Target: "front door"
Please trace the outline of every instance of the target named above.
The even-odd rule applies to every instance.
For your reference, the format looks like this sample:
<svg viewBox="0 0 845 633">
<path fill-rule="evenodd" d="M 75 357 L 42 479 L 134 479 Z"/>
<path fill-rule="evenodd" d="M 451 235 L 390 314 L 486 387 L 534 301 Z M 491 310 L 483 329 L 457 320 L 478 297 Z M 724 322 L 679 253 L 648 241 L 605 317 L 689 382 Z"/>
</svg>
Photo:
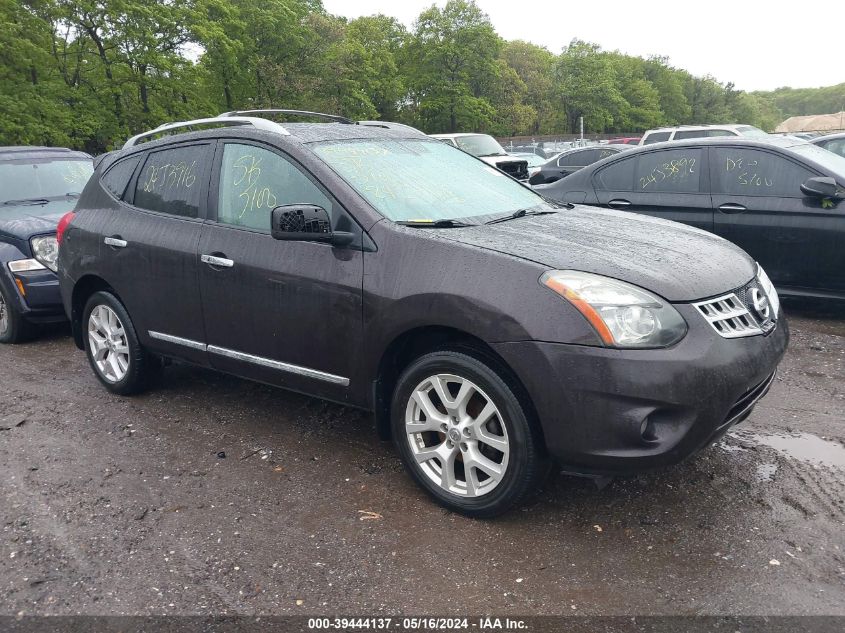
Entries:
<svg viewBox="0 0 845 633">
<path fill-rule="evenodd" d="M 713 231 L 713 213 L 707 182 L 706 150 L 699 148 L 679 148 L 640 153 L 619 160 L 596 172 L 594 182 L 599 204 L 606 207 L 649 215 L 683 223 L 709 231 Z"/>
<path fill-rule="evenodd" d="M 799 187 L 805 180 L 819 174 L 789 157 L 770 150 L 737 146 L 712 148 L 713 200 L 716 233 L 741 247 L 762 265 L 776 286 L 797 291 L 845 293 L 845 203 L 833 201 L 825 203 L 819 199 L 804 196 Z"/>
<path fill-rule="evenodd" d="M 199 244 L 201 260 L 199 276 L 209 357 L 212 366 L 228 372 L 339 401 L 346 401 L 350 388 L 360 387 L 355 369 L 361 350 L 363 259 L 359 229 L 339 204 L 290 157 L 269 147 L 240 141 L 221 143 L 214 172 L 216 211 L 203 229 Z M 334 229 L 358 232 L 359 237 L 352 246 L 339 248 L 323 243 L 274 240 L 270 234 L 271 209 L 275 206 L 300 203 L 319 205 L 330 212 Z"/>
</svg>

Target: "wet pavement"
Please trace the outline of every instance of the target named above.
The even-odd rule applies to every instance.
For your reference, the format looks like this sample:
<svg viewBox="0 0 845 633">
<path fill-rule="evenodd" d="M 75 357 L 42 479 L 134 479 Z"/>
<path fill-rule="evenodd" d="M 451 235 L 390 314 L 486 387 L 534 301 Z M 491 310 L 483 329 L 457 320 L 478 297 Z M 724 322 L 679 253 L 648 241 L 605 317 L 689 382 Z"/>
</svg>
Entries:
<svg viewBox="0 0 845 633">
<path fill-rule="evenodd" d="M 845 313 L 789 305 L 793 342 L 773 387 L 749 419 L 719 443 L 676 468 L 615 481 L 599 491 L 592 482 L 556 474 L 533 502 L 495 521 L 472 521 L 436 507 L 405 475 L 392 447 L 375 439 L 370 418 L 356 411 L 184 365 L 170 367 L 158 389 L 136 398 L 112 397 L 96 382 L 84 358 L 60 332 L 24 346 L 0 347 L 0 527 L 0 613 L 69 614 L 257 613 L 272 614 L 685 614 L 845 614 Z"/>
</svg>

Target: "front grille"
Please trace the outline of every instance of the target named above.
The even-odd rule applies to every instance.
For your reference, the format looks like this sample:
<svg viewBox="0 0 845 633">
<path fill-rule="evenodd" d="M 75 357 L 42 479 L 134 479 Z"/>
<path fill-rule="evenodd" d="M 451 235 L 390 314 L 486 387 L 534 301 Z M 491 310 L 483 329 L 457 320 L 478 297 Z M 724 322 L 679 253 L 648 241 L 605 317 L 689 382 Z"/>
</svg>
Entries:
<svg viewBox="0 0 845 633">
<path fill-rule="evenodd" d="M 734 292 L 720 297 L 693 304 L 715 330 L 722 336 L 726 338 L 736 338 L 756 335 L 764 333 L 745 305 Z"/>
<path fill-rule="evenodd" d="M 501 161 L 496 163 L 497 168 L 503 171 L 509 175 L 519 180 L 523 180 L 528 178 L 528 174 L 527 161 L 523 160 L 515 160 L 511 161 Z"/>
<path fill-rule="evenodd" d="M 776 326 L 776 318 L 771 306 L 766 310 L 758 310 L 754 305 L 753 298 L 756 294 L 758 299 L 765 297 L 763 290 L 755 280 L 740 289 L 719 297 L 695 303 L 693 305 L 718 334 L 725 338 L 738 338 L 770 333 Z"/>
<path fill-rule="evenodd" d="M 743 394 L 735 403 L 726 416 L 726 423 L 732 424 L 744 415 L 750 411 L 763 396 L 765 396 L 774 380 L 775 376 L 775 371 L 762 381 Z"/>
</svg>

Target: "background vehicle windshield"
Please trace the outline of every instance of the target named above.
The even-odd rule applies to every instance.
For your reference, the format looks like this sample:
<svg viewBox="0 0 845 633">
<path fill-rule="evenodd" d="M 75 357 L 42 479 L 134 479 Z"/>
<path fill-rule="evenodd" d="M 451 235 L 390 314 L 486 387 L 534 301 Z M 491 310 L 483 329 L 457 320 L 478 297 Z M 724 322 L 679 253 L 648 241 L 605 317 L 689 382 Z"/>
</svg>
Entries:
<svg viewBox="0 0 845 633">
<path fill-rule="evenodd" d="M 40 159 L 25 159 L 0 162 L 0 214 L 3 210 L 3 203 L 16 200 L 37 199 L 53 199 L 66 197 L 70 194 L 80 194 L 93 172 L 92 160 L 88 159 L 62 160 Z"/>
<path fill-rule="evenodd" d="M 812 160 L 821 165 L 831 173 L 840 183 L 845 182 L 845 158 L 837 154 L 813 144 L 808 143 L 789 147 L 793 152 Z"/>
<path fill-rule="evenodd" d="M 502 147 L 495 139 L 488 135 L 479 134 L 477 135 L 471 135 L 458 137 L 454 138 L 459 148 L 475 156 L 492 156 L 507 155 Z"/>
<path fill-rule="evenodd" d="M 504 214 L 545 205 L 541 197 L 498 170 L 440 141 L 404 139 L 400 140 L 334 141 L 314 145 L 315 152 L 369 202 L 379 213 L 394 221 L 451 219 Z"/>
<path fill-rule="evenodd" d="M 769 134 L 760 129 L 753 126 L 740 126 L 735 129 L 741 136 L 754 138 L 761 137 L 759 138 L 771 136 Z"/>
</svg>

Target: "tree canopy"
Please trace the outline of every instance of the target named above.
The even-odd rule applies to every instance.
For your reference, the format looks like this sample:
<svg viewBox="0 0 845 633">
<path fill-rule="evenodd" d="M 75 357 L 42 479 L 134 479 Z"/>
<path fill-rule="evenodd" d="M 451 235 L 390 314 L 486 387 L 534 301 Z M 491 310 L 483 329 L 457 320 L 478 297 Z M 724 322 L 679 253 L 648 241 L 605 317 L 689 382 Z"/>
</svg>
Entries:
<svg viewBox="0 0 845 633">
<path fill-rule="evenodd" d="M 574 39 L 557 54 L 525 41 L 505 41 L 497 34 L 487 15 L 471 0 L 449 0 L 443 8 L 432 6 L 421 13 L 410 30 L 390 16 L 378 15 L 348 20 L 327 13 L 319 0 L 0 0 L 0 144 L 62 145 L 99 153 L 121 143 L 127 136 L 168 121 L 209 116 L 223 111 L 271 106 L 331 112 L 357 118 L 397 120 L 429 132 L 482 131 L 501 136 L 575 133 L 581 116 L 589 133 L 631 133 L 666 124 L 743 122 L 771 129 L 789 115 L 834 112 L 845 108 L 845 84 L 814 90 L 779 89 L 770 93 L 746 93 L 710 77 L 696 77 L 659 57 L 645 59 L 605 50 L 591 43 Z"/>
</svg>

